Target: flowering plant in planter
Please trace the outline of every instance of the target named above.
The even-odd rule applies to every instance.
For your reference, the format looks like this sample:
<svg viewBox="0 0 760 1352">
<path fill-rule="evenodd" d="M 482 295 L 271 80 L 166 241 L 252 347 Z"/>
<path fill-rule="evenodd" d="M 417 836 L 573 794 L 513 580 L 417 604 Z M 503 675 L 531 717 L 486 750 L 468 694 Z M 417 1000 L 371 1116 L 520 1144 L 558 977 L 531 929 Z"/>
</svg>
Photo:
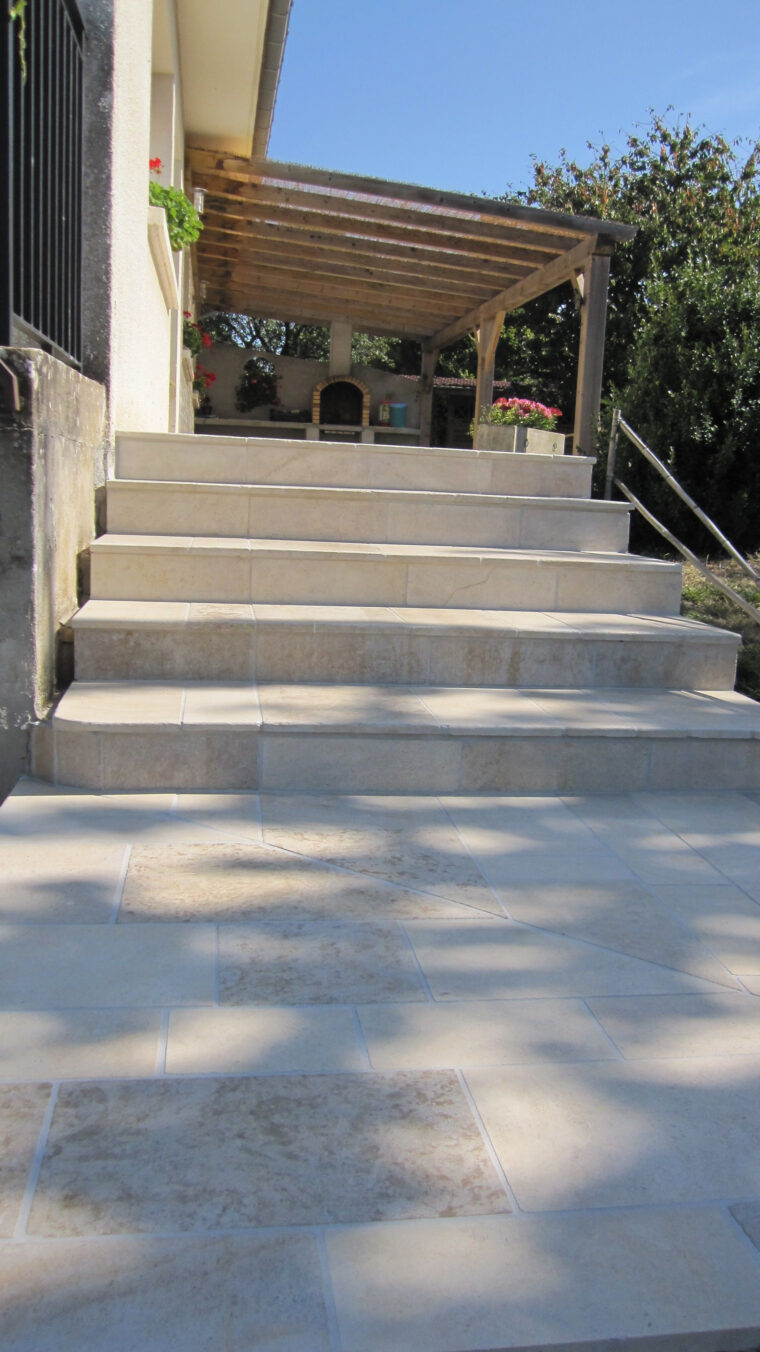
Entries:
<svg viewBox="0 0 760 1352">
<path fill-rule="evenodd" d="M 503 425 L 536 428 L 550 431 L 554 430 L 558 418 L 562 416 L 561 410 L 529 399 L 513 398 L 500 398 L 489 407 L 483 407 L 480 412 L 479 422 L 491 425 Z"/>
<path fill-rule="evenodd" d="M 217 377 L 215 373 L 199 365 L 196 367 L 195 376 L 193 382 L 193 390 L 197 393 L 204 395 L 210 386 L 216 381 Z"/>
<path fill-rule="evenodd" d="M 264 359 L 253 357 L 245 362 L 236 389 L 236 407 L 241 412 L 246 412 L 260 405 L 278 405 L 277 382 L 275 369 L 272 363 Z"/>
<path fill-rule="evenodd" d="M 213 344 L 213 338 L 202 327 L 199 323 L 191 319 L 190 312 L 185 310 L 183 322 L 183 344 L 191 353 L 195 359 L 203 348 L 209 349 Z"/>
<path fill-rule="evenodd" d="M 162 185 L 152 178 L 149 184 L 149 203 L 165 209 L 171 249 L 176 252 L 180 251 L 196 241 L 203 227 L 200 217 L 183 191 L 174 187 Z M 156 157 L 149 160 L 149 166 L 152 173 L 161 174 L 163 167 L 161 159 Z"/>
</svg>

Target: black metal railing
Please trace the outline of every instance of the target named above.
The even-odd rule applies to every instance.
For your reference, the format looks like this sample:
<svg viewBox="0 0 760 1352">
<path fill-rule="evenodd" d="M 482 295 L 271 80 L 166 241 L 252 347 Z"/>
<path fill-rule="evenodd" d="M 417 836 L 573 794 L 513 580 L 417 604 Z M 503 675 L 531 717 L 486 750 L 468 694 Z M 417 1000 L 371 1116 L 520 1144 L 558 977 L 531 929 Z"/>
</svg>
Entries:
<svg viewBox="0 0 760 1352">
<path fill-rule="evenodd" d="M 0 182 L 2 245 L 0 264 L 0 345 L 35 344 L 79 366 L 81 357 L 83 46 L 83 26 L 74 0 L 31 0 L 11 6 L 12 19 L 5 1 L 0 19 L 0 77 L 3 103 L 0 115 Z"/>
</svg>

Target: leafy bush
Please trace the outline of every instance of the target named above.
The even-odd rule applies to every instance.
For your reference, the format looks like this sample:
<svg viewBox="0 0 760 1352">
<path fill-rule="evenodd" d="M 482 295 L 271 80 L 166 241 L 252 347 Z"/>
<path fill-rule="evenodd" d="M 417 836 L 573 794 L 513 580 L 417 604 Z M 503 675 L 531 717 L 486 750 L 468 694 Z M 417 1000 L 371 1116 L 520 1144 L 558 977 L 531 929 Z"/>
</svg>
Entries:
<svg viewBox="0 0 760 1352">
<path fill-rule="evenodd" d="M 277 405 L 279 401 L 277 393 L 277 383 L 274 365 L 269 360 L 252 357 L 245 362 L 236 388 L 236 406 L 239 411 L 246 412 L 260 405 Z"/>
</svg>

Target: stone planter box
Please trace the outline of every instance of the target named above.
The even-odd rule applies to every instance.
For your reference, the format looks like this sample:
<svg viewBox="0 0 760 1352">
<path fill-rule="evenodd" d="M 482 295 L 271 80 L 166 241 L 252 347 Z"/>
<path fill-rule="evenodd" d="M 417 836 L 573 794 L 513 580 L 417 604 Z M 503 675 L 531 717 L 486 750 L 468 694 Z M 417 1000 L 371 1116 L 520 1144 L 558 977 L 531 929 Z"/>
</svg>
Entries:
<svg viewBox="0 0 760 1352">
<path fill-rule="evenodd" d="M 479 423 L 476 430 L 475 446 L 479 449 L 510 452 L 555 455 L 564 454 L 565 436 L 557 432 L 511 425 Z"/>
</svg>

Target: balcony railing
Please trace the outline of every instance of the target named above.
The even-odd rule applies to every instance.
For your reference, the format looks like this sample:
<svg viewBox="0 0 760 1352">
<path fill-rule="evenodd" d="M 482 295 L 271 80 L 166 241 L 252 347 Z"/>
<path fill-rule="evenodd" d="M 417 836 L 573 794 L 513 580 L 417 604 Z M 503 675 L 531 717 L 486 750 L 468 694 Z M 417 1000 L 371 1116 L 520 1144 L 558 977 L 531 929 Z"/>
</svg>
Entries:
<svg viewBox="0 0 760 1352">
<path fill-rule="evenodd" d="M 78 366 L 81 360 L 83 26 L 74 0 L 30 0 L 15 6 L 16 18 L 7 17 L 9 5 L 4 3 L 0 25 L 0 250 L 0 345 L 36 345 Z"/>
</svg>

